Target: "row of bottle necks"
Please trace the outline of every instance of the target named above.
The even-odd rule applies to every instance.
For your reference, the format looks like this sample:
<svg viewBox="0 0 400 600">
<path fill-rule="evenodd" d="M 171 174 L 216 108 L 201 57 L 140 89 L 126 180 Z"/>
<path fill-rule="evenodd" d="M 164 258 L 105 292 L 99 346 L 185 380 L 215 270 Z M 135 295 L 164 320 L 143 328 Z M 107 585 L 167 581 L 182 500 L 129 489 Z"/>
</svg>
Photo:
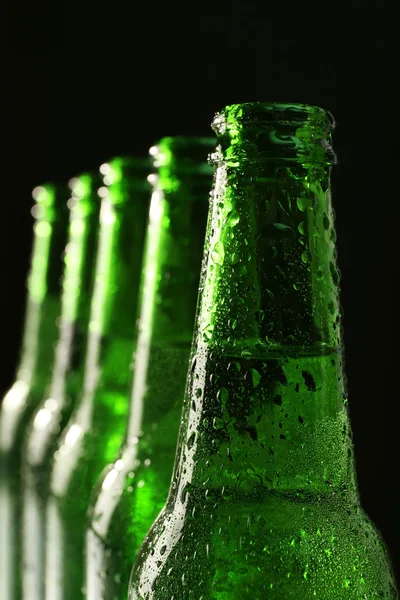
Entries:
<svg viewBox="0 0 400 600">
<path fill-rule="evenodd" d="M 23 344 L 16 381 L 5 397 L 0 412 L 0 598 L 7 600 L 126 599 L 132 565 L 136 562 L 130 593 L 132 598 L 208 598 L 246 596 L 278 598 L 396 598 L 396 593 L 383 541 L 360 508 L 356 488 L 341 347 L 334 228 L 325 168 L 310 181 L 310 167 L 274 166 L 271 177 L 239 175 L 218 161 L 210 207 L 207 203 L 214 173 L 206 158 L 214 150 L 215 140 L 167 138 L 151 149 L 153 174 L 146 161 L 123 157 L 102 165 L 99 174 L 83 174 L 65 186 L 47 185 L 35 189 L 33 215 L 36 221 Z"/>
</svg>

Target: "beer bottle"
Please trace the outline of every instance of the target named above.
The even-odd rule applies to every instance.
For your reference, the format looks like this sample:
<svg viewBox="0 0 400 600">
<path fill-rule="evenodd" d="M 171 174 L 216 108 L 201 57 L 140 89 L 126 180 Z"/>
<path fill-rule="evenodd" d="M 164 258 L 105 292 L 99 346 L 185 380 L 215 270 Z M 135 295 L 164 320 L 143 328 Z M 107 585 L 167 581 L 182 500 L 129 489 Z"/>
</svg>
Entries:
<svg viewBox="0 0 400 600">
<path fill-rule="evenodd" d="M 58 336 L 57 320 L 60 314 L 60 283 L 64 265 L 63 254 L 67 240 L 69 212 L 67 204 L 69 196 L 68 187 L 56 184 L 47 184 L 33 189 L 34 204 L 31 212 L 35 220 L 32 256 L 29 276 L 27 282 L 27 299 L 24 330 L 20 358 L 15 381 L 3 400 L 0 410 L 0 599 L 5 600 L 19 600 L 21 593 L 20 562 L 21 560 L 19 531 L 22 512 L 20 467 L 22 439 L 32 413 L 42 399 L 50 377 L 50 368 L 53 361 L 54 345 Z"/>
<path fill-rule="evenodd" d="M 355 475 L 344 371 L 338 293 L 339 277 L 335 253 L 335 236 L 330 189 L 330 168 L 336 161 L 331 145 L 332 118 L 322 109 L 306 105 L 252 103 L 227 106 L 212 122 L 220 143 L 214 158 L 216 168 L 206 240 L 197 321 L 174 476 L 167 503 L 144 542 L 132 572 L 129 599 L 217 599 L 376 600 L 397 598 L 388 558 L 381 537 L 360 506 Z"/>
<path fill-rule="evenodd" d="M 133 352 L 133 337 L 145 231 L 149 200 L 148 163 L 129 158 L 118 158 L 101 166 L 105 185 L 100 188 L 101 201 L 99 240 L 89 321 L 89 331 L 85 361 L 83 386 L 71 418 L 65 428 L 55 452 L 50 478 L 50 488 L 46 513 L 45 600 L 77 600 L 83 597 L 83 557 L 85 524 L 90 493 L 103 468 L 117 455 L 123 439 L 129 402 L 128 385 Z"/>
<path fill-rule="evenodd" d="M 126 600 L 131 567 L 144 536 L 167 498 L 173 467 L 191 344 L 208 207 L 208 198 L 212 177 L 212 168 L 207 162 L 207 156 L 215 146 L 214 140 L 176 137 L 162 139 L 160 143 L 151 149 L 155 173 L 150 176 L 153 187 L 146 241 L 141 290 L 139 328 L 127 434 L 118 460 L 104 470 L 92 499 L 86 542 L 86 597 L 90 600 Z"/>
<path fill-rule="evenodd" d="M 21 574 L 24 600 L 43 600 L 45 508 L 49 482 L 50 462 L 55 449 L 57 440 L 71 413 L 81 380 L 81 365 L 84 352 L 89 313 L 89 306 L 100 205 L 97 192 L 99 185 L 97 176 L 86 174 L 70 180 L 71 196 L 69 203 L 71 213 L 69 231 L 69 241 L 66 248 L 59 332 L 50 384 L 43 399 L 34 413 L 25 435 L 22 462 L 23 525 L 22 534 L 23 565 Z"/>
</svg>

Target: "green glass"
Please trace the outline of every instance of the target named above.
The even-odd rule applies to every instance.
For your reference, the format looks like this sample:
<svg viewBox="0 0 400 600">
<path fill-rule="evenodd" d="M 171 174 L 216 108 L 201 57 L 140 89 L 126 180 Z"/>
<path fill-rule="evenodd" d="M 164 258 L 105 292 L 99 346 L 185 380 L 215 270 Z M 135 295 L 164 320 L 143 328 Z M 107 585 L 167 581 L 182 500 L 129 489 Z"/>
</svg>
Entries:
<svg viewBox="0 0 400 600">
<path fill-rule="evenodd" d="M 221 145 L 214 157 L 216 168 L 207 232 L 197 320 L 174 475 L 167 504 L 145 540 L 131 574 L 129 600 L 216 599 L 376 600 L 397 598 L 389 561 L 381 537 L 361 508 L 356 484 L 343 363 L 335 237 L 330 189 L 330 168 L 336 162 L 331 146 L 332 117 L 320 108 L 302 105 L 253 103 L 229 106 L 216 116 L 213 125 Z"/>
<path fill-rule="evenodd" d="M 105 185 L 100 188 L 101 202 L 99 240 L 89 321 L 89 331 L 85 361 L 83 386 L 72 416 L 65 428 L 55 454 L 50 479 L 50 489 L 46 514 L 45 600 L 77 600 L 83 597 L 83 558 L 86 515 L 91 491 L 104 466 L 117 456 L 124 436 L 128 409 L 130 369 L 134 347 L 134 333 L 144 240 L 149 200 L 148 163 L 129 158 L 115 159 L 101 167 Z"/>
<path fill-rule="evenodd" d="M 127 434 L 117 461 L 106 468 L 98 482 L 90 508 L 90 520 L 86 538 L 86 597 L 90 600 L 126 600 L 130 571 L 138 550 L 149 528 L 166 501 L 171 479 L 190 353 L 208 208 L 209 191 L 212 181 L 212 168 L 207 163 L 207 156 L 215 147 L 215 140 L 177 137 L 164 139 L 150 150 L 154 161 L 155 172 L 150 179 L 153 185 L 146 242 L 141 290 L 139 328 Z"/>
<path fill-rule="evenodd" d="M 89 317 L 89 311 L 99 216 L 100 201 L 97 193 L 100 177 L 86 174 L 71 180 L 69 240 L 66 248 L 59 332 L 51 380 L 43 400 L 35 411 L 26 431 L 22 456 L 23 526 L 22 537 L 23 566 L 21 575 L 24 600 L 43 600 L 45 519 L 45 510 L 48 491 L 51 460 L 55 450 L 57 441 L 71 414 L 82 380 L 82 358 L 84 354 Z"/>
<path fill-rule="evenodd" d="M 69 193 L 68 187 L 49 184 L 35 188 L 33 192 L 34 203 L 32 214 L 35 220 L 33 247 L 30 271 L 27 283 L 27 299 L 24 330 L 20 358 L 15 381 L 3 400 L 0 410 L 0 598 L 6 600 L 18 600 L 21 596 L 20 560 L 21 562 L 19 529 L 22 508 L 20 483 L 21 479 L 20 467 L 22 439 L 31 415 L 41 400 L 49 381 L 54 354 L 54 348 L 58 335 L 57 320 L 60 314 L 60 282 L 63 271 L 63 253 L 67 240 L 69 212 L 67 204 Z"/>
</svg>

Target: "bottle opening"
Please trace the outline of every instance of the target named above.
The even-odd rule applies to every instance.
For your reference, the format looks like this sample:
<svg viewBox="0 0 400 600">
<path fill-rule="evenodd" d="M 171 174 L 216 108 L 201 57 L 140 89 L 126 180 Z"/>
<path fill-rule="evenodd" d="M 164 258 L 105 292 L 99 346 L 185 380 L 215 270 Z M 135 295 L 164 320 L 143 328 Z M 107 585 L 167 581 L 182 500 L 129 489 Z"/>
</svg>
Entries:
<svg viewBox="0 0 400 600">
<path fill-rule="evenodd" d="M 280 161 L 290 162 L 336 164 L 336 158 L 331 145 L 331 133 L 335 125 L 333 115 L 320 107 L 301 104 L 274 102 L 254 102 L 230 105 L 215 115 L 212 125 L 220 144 L 220 150 L 211 159 L 212 163 L 224 162 L 233 167 L 245 162 Z"/>
<path fill-rule="evenodd" d="M 175 136 L 162 138 L 158 143 L 150 148 L 149 153 L 153 160 L 153 164 L 156 169 L 167 169 L 170 173 L 183 174 L 196 174 L 210 176 L 212 169 L 208 163 L 208 157 L 215 149 L 217 142 L 216 138 Z"/>
<path fill-rule="evenodd" d="M 151 169 L 151 161 L 145 157 L 145 159 L 127 156 L 113 158 L 108 162 L 101 165 L 99 169 L 103 185 L 99 189 L 98 193 L 102 197 L 110 195 L 114 204 L 123 204 L 128 198 L 127 192 L 134 191 L 143 191 L 148 192 L 150 188 L 147 178 Z"/>
</svg>

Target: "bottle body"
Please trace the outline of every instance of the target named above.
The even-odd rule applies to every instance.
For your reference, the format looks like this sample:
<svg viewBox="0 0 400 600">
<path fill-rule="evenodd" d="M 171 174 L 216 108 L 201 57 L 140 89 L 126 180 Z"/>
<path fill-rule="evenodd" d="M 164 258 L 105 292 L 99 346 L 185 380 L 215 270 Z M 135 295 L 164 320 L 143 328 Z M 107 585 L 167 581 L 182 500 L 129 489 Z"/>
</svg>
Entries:
<svg viewBox="0 0 400 600">
<path fill-rule="evenodd" d="M 35 188 L 33 195 L 36 201 L 32 211 L 35 220 L 32 259 L 28 283 L 27 305 L 21 355 L 15 382 L 5 397 L 0 412 L 0 596 L 9 600 L 19 599 L 21 595 L 21 560 L 20 527 L 22 516 L 21 477 L 21 453 L 24 435 L 32 414 L 42 398 L 50 379 L 50 370 L 54 357 L 54 347 L 58 334 L 57 320 L 61 311 L 60 292 L 60 282 L 63 269 L 63 253 L 67 240 L 69 212 L 67 202 L 69 196 L 68 189 L 51 185 Z"/>
<path fill-rule="evenodd" d="M 71 212 L 68 243 L 65 258 L 59 334 L 50 384 L 43 399 L 35 410 L 24 437 L 24 447 L 22 455 L 23 495 L 23 522 L 22 533 L 23 565 L 22 569 L 23 599 L 28 600 L 42 600 L 44 595 L 44 561 L 45 513 L 49 482 L 51 460 L 56 448 L 57 441 L 72 412 L 76 397 L 82 382 L 82 359 L 85 351 L 89 312 L 88 308 L 91 291 L 100 203 L 97 194 L 97 177 L 90 175 L 83 175 L 70 181 L 72 196 L 69 203 Z"/>
<path fill-rule="evenodd" d="M 94 286 L 91 303 L 89 330 L 85 362 L 83 386 L 76 406 L 55 452 L 50 477 L 50 490 L 46 514 L 45 598 L 55 599 L 83 598 L 83 561 L 84 531 L 90 492 L 103 467 L 116 456 L 124 435 L 128 405 L 128 385 L 134 350 L 133 336 L 144 233 L 148 201 L 148 190 L 145 178 L 147 167 L 136 167 L 127 160 L 115 159 L 111 165 L 105 165 L 104 179 L 108 182 L 100 191 L 103 197 L 101 206 L 99 240 L 96 262 Z"/>
<path fill-rule="evenodd" d="M 131 442 L 124 445 L 117 461 L 113 460 L 108 468 L 103 471 L 90 515 L 89 525 L 86 534 L 86 598 L 125 598 L 127 590 L 132 561 L 151 524 L 163 506 L 168 493 L 176 447 L 176 439 L 180 422 L 181 406 L 180 402 L 184 389 L 190 351 L 190 343 L 177 347 L 153 349 L 153 355 L 148 364 L 153 373 L 152 382 L 147 392 L 152 399 L 172 393 L 175 401 L 171 403 L 165 402 L 166 407 L 157 424 L 157 430 L 148 428 L 142 430 L 135 444 Z M 159 375 L 162 367 L 168 369 L 168 375 Z M 168 381 L 172 374 L 174 381 Z"/>
<path fill-rule="evenodd" d="M 126 598 L 130 571 L 137 552 L 151 524 L 161 509 L 167 497 L 171 478 L 189 358 L 207 213 L 207 201 L 212 172 L 206 161 L 207 155 L 213 148 L 213 140 L 192 138 L 166 138 L 151 150 L 155 165 L 154 186 L 150 208 L 144 260 L 137 348 L 131 396 L 127 435 L 118 460 L 104 470 L 92 499 L 86 541 L 87 599 Z M 182 168 L 180 152 L 185 152 L 186 168 Z"/>
<path fill-rule="evenodd" d="M 199 300 L 197 327 L 192 352 L 192 370 L 188 379 L 176 465 L 168 502 L 143 544 L 131 576 L 129 600 L 174 598 L 295 598 L 303 600 L 319 597 L 326 599 L 397 598 L 383 541 L 360 507 L 355 480 L 345 378 L 343 373 L 334 226 L 330 197 L 329 171 L 332 158 L 329 142 L 329 123 L 321 110 L 303 106 L 237 105 L 218 116 L 214 124 L 221 142 L 210 211 Z"/>
</svg>

